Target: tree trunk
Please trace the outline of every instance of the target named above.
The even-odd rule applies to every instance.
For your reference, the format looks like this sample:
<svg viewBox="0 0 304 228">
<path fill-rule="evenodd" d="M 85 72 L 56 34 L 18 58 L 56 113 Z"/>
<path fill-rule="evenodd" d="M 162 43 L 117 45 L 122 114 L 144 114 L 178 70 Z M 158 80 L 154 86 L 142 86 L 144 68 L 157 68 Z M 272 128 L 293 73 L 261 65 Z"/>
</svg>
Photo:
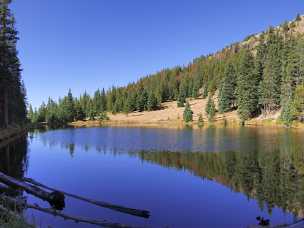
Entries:
<svg viewBox="0 0 304 228">
<path fill-rule="evenodd" d="M 8 114 L 9 116 L 8 112 L 9 114 L 8 109 L 8 93 L 6 88 L 4 88 L 4 108 L 3 106 L 4 110 L 3 109 L 4 113 L 4 128 L 7 128 L 9 124 L 9 118 Z"/>
</svg>

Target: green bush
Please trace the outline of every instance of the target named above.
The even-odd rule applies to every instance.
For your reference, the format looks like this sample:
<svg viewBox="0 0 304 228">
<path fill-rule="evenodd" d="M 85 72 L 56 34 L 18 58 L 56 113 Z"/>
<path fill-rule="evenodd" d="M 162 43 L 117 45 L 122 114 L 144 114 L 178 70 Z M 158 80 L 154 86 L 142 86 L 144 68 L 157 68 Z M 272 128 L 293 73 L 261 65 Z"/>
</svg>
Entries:
<svg viewBox="0 0 304 228">
<path fill-rule="evenodd" d="M 98 119 L 98 120 L 103 121 L 109 120 L 109 118 L 106 112 L 103 112 L 99 114 Z"/>
<path fill-rule="evenodd" d="M 192 111 L 189 103 L 187 101 L 183 115 L 183 118 L 186 123 L 191 122 L 193 119 L 193 111 Z"/>
<path fill-rule="evenodd" d="M 199 114 L 198 121 L 198 126 L 199 128 L 203 127 L 204 123 L 203 117 L 202 114 Z"/>
<path fill-rule="evenodd" d="M 208 120 L 211 121 L 212 121 L 215 115 L 216 111 L 215 105 L 213 100 L 210 95 L 206 106 L 206 113 L 208 116 Z"/>
</svg>

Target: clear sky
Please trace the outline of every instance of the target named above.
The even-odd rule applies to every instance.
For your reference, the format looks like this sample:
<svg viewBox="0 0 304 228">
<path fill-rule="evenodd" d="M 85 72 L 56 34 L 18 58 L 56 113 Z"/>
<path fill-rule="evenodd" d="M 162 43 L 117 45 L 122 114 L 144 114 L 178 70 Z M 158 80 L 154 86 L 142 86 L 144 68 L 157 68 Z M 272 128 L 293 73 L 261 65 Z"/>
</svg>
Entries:
<svg viewBox="0 0 304 228">
<path fill-rule="evenodd" d="M 296 14 L 304 12 L 304 4 L 303 0 L 190 0 L 55 0 L 15 0 L 11 6 L 17 19 L 17 28 L 20 33 L 20 39 L 18 47 L 23 69 L 23 78 L 26 84 L 29 102 L 37 106 L 50 96 L 56 99 L 66 94 L 70 87 L 74 95 L 78 95 L 86 90 L 90 94 L 98 88 L 107 88 L 113 85 L 123 85 L 135 80 L 144 75 L 152 73 L 167 67 L 187 64 L 195 57 L 213 52 L 233 42 L 241 40 L 250 34 L 259 32 L 271 25 L 277 25 L 285 21 L 295 18 Z"/>
</svg>

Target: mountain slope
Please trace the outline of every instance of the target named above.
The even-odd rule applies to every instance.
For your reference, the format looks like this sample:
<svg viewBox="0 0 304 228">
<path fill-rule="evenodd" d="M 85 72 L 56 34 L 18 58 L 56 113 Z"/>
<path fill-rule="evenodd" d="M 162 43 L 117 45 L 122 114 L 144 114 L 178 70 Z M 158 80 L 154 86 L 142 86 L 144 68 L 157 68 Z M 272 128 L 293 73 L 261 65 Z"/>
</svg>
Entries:
<svg viewBox="0 0 304 228">
<path fill-rule="evenodd" d="M 303 37 L 304 31 L 304 17 L 299 15 L 293 22 L 286 22 L 279 26 L 270 28 L 261 33 L 249 36 L 244 41 L 230 45 L 216 53 L 194 59 L 191 63 L 183 67 L 179 66 L 171 69 L 164 69 L 157 73 L 142 78 L 136 82 L 123 87 L 113 87 L 107 91 L 99 90 L 92 97 L 85 93 L 78 98 L 73 98 L 71 92 L 65 97 L 56 103 L 50 99 L 47 105 L 43 105 L 33 116 L 41 121 L 48 121 L 48 113 L 52 113 L 52 121 L 61 121 L 67 114 L 69 119 L 80 120 L 86 118 L 93 119 L 103 112 L 118 113 L 126 113 L 154 111 L 159 110 L 155 115 L 162 115 L 163 103 L 176 101 L 178 106 L 183 107 L 188 99 L 207 98 L 218 99 L 218 106 L 217 111 L 223 115 L 228 112 L 237 110 L 239 118 L 243 122 L 259 116 L 272 116 L 282 110 L 282 120 L 287 124 L 300 117 L 304 111 L 304 106 L 301 102 L 304 97 L 304 41 Z M 166 119 L 176 119 L 173 114 Z M 205 113 L 202 107 L 200 113 Z M 180 114 L 182 109 L 178 109 Z"/>
</svg>

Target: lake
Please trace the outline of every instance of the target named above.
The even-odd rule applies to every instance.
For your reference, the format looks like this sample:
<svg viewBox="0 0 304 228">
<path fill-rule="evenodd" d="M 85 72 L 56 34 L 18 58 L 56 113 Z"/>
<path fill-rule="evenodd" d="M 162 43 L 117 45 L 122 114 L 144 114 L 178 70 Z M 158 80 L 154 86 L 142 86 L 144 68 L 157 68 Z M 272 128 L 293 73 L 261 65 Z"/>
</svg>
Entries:
<svg viewBox="0 0 304 228">
<path fill-rule="evenodd" d="M 304 133 L 285 129 L 249 128 L 210 128 L 199 130 L 186 129 L 182 130 L 142 128 L 92 128 L 68 129 L 29 133 L 28 137 L 0 150 L 3 155 L 0 161 L 1 170 L 15 177 L 30 177 L 49 186 L 88 197 L 130 207 L 151 210 L 151 216 L 148 220 L 97 207 L 68 198 L 64 212 L 74 215 L 99 219 L 105 219 L 131 225 L 150 227 L 246 227 L 253 224 L 257 224 L 256 217 L 261 216 L 270 220 L 272 225 L 290 223 L 304 216 Z M 94 227 L 88 225 L 78 224 L 49 216 L 29 209 L 26 213 L 29 220 L 42 227 Z M 48 205 L 28 195 L 27 201 L 45 206 Z"/>
</svg>

